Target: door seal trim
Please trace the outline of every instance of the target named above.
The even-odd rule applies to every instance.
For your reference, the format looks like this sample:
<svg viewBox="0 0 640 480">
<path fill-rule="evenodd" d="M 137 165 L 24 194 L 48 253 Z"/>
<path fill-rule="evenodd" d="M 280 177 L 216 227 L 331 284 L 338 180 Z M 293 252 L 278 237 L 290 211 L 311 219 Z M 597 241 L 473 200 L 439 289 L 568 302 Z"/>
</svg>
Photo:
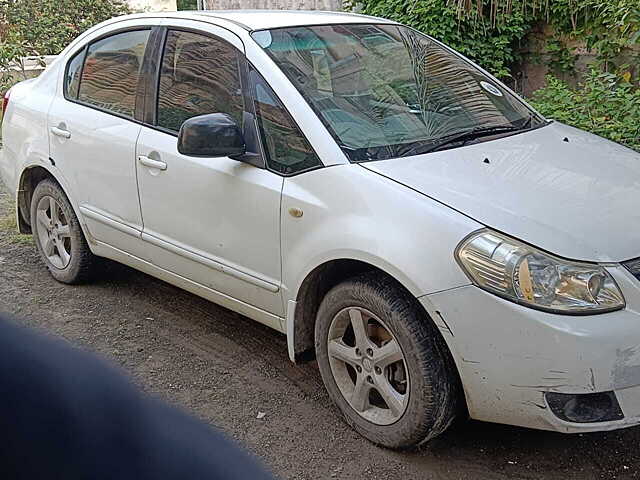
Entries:
<svg viewBox="0 0 640 480">
<path fill-rule="evenodd" d="M 105 213 L 96 211 L 82 204 L 79 208 L 80 212 L 85 216 L 91 219 L 108 226 L 128 235 L 140 238 L 141 231 L 133 226 L 128 225 L 112 218 Z"/>
<path fill-rule="evenodd" d="M 158 247 L 182 257 L 204 265 L 215 270 L 269 291 L 276 294 L 281 288 L 277 285 L 221 263 L 213 259 L 180 247 L 142 231 L 142 240 L 150 243 Z"/>
<path fill-rule="evenodd" d="M 99 250 L 98 254 L 114 260 L 167 282 L 185 291 L 189 292 L 216 304 L 230 309 L 258 322 L 283 333 L 282 325 L 283 319 L 279 316 L 214 289 L 183 276 L 160 267 L 148 261 L 101 241 L 96 241 L 96 246 Z M 203 295 L 203 291 L 209 295 Z"/>
</svg>

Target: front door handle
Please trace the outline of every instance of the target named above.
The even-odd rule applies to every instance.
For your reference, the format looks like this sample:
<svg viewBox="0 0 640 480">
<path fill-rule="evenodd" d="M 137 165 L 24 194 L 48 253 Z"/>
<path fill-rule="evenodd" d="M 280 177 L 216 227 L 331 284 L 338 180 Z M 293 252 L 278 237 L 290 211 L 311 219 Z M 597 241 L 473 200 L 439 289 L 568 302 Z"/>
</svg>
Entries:
<svg viewBox="0 0 640 480">
<path fill-rule="evenodd" d="M 139 163 L 148 167 L 158 169 L 163 171 L 167 169 L 167 164 L 164 162 L 156 160 L 154 160 L 146 156 L 139 155 L 138 158 Z"/>
<path fill-rule="evenodd" d="M 54 126 L 50 128 L 50 131 L 53 135 L 68 139 L 71 137 L 71 133 L 68 131 L 58 127 Z"/>
</svg>

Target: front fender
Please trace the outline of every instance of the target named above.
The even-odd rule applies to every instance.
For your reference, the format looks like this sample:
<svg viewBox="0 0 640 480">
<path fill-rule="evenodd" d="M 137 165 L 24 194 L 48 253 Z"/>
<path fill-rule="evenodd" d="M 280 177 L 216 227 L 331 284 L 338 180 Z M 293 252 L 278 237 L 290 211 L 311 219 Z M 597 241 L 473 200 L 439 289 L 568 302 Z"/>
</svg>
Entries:
<svg viewBox="0 0 640 480">
<path fill-rule="evenodd" d="M 355 259 L 376 266 L 396 279 L 416 297 L 469 284 L 469 280 L 454 260 L 454 251 L 458 243 L 467 235 L 482 226 L 473 220 L 423 195 L 356 164 L 324 168 L 286 179 L 283 188 L 282 211 L 283 292 L 285 302 L 296 299 L 298 291 L 307 275 L 318 266 L 333 259 Z M 302 210 L 302 216 L 289 215 L 289 209 Z"/>
</svg>

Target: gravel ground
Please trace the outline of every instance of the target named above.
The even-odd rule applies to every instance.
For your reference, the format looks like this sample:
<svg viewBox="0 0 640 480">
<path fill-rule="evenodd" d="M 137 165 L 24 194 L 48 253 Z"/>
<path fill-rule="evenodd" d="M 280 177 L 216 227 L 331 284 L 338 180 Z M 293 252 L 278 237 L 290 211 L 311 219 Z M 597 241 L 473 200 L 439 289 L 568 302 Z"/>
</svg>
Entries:
<svg viewBox="0 0 640 480">
<path fill-rule="evenodd" d="M 109 265 L 100 281 L 84 286 L 65 286 L 54 281 L 40 262 L 30 237 L 17 235 L 13 227 L 11 196 L 0 186 L 0 310 L 15 315 L 26 324 L 54 333 L 85 349 L 96 352 L 126 370 L 143 389 L 185 409 L 221 429 L 257 455 L 279 477 L 285 479 L 553 479 L 638 478 L 640 470 L 640 427 L 616 432 L 570 436 L 470 421 L 462 422 L 419 452 L 394 452 L 376 447 L 359 437 L 341 421 L 326 394 L 315 364 L 296 366 L 288 361 L 285 337 L 246 318 L 124 266 Z M 266 415 L 258 420 L 258 411 Z"/>
</svg>

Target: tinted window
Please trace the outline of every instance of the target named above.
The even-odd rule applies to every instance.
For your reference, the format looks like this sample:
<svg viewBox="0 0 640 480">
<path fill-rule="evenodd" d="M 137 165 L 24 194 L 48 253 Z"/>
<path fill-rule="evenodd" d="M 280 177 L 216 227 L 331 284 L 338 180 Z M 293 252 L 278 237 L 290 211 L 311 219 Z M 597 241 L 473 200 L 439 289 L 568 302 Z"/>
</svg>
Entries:
<svg viewBox="0 0 640 480">
<path fill-rule="evenodd" d="M 69 61 L 65 78 L 64 91 L 65 97 L 73 99 L 76 99 L 78 94 L 78 89 L 80 82 L 80 78 L 84 56 L 84 49 L 79 52 Z"/>
<path fill-rule="evenodd" d="M 272 90 L 261 76 L 252 70 L 251 75 L 254 86 L 254 96 L 256 111 L 260 133 L 267 160 L 268 167 L 280 173 L 287 175 L 293 174 L 319 166 L 321 163 L 310 145 L 299 129 L 294 121 Z"/>
<path fill-rule="evenodd" d="M 185 120 L 192 117 L 209 113 L 228 113 L 241 125 L 243 105 L 238 63 L 239 58 L 236 49 L 224 42 L 207 36 L 177 31 L 170 31 L 167 37 L 163 55 L 159 83 L 159 93 L 157 111 L 157 122 L 160 126 L 177 132 Z"/>
<path fill-rule="evenodd" d="M 133 117 L 135 105 L 136 93 L 144 53 L 150 31 L 145 30 L 120 33 L 93 43 L 89 47 L 81 78 L 78 100 L 121 115 Z"/>
</svg>

